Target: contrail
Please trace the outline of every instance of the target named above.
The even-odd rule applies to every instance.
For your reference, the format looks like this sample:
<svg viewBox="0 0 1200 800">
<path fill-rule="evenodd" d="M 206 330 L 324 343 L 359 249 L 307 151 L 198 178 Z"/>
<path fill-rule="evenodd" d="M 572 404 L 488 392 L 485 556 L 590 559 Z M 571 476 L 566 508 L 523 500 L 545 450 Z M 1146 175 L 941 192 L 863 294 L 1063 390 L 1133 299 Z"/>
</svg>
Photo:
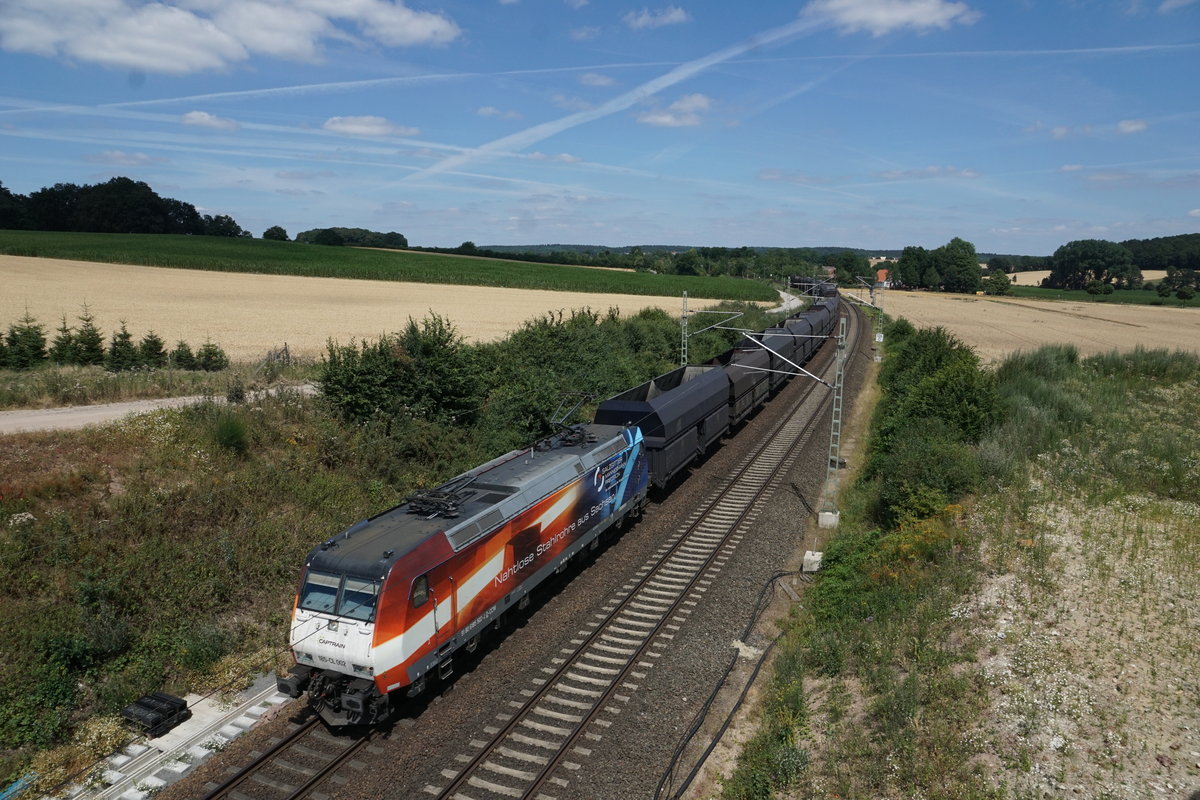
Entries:
<svg viewBox="0 0 1200 800">
<path fill-rule="evenodd" d="M 594 108 L 540 124 L 487 143 L 462 154 L 449 157 L 423 170 L 407 176 L 404 180 L 420 179 L 455 169 L 470 161 L 498 153 L 519 151 L 564 131 L 627 109 L 644 99 L 700 73 L 715 65 L 728 61 L 752 50 L 771 45 L 825 26 L 826 21 L 813 19 L 801 19 L 756 35 L 742 42 L 680 65 L 661 76 L 645 83 Z"/>
</svg>

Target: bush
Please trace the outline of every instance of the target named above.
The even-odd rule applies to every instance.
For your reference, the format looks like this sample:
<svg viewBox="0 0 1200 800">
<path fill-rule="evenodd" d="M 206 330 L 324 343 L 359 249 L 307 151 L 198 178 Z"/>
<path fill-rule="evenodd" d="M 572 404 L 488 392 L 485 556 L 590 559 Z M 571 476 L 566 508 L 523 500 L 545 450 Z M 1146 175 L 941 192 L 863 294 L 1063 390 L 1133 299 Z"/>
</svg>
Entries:
<svg viewBox="0 0 1200 800">
<path fill-rule="evenodd" d="M 213 422 L 213 436 L 216 443 L 221 447 L 231 451 L 240 457 L 244 457 L 248 453 L 249 447 L 249 438 L 246 424 L 234 412 L 226 411 L 219 414 Z"/>
<path fill-rule="evenodd" d="M 951 502 L 978 485 L 980 470 L 974 449 L 961 439 L 961 435 L 953 424 L 941 419 L 928 418 L 910 420 L 908 425 L 897 434 L 891 451 L 879 465 L 878 519 L 893 528 L 903 523 L 931 517 L 940 512 Z"/>
<path fill-rule="evenodd" d="M 383 337 L 375 343 L 340 345 L 329 341 L 319 380 L 322 391 L 346 420 L 362 421 L 380 412 L 393 413 L 403 408 L 415 415 L 446 422 L 469 423 L 474 419 L 480 403 L 479 380 L 482 365 L 476 363 L 473 354 L 448 320 L 435 314 L 419 323 L 410 318 L 402 333 Z"/>
</svg>

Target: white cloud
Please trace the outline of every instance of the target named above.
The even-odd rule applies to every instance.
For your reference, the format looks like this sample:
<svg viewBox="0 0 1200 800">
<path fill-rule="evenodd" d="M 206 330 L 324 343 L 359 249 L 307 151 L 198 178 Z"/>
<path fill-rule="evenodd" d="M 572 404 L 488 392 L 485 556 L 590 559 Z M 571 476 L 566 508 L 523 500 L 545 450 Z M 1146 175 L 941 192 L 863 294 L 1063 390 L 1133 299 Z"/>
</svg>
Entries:
<svg viewBox="0 0 1200 800">
<path fill-rule="evenodd" d="M 645 8 L 638 12 L 630 11 L 622 17 L 622 21 L 632 30 L 644 30 L 688 22 L 691 18 L 685 10 L 677 6 L 670 6 L 656 11 Z"/>
<path fill-rule="evenodd" d="M 804 9 L 805 14 L 828 20 L 839 26 L 846 32 L 868 31 L 874 35 L 879 36 L 906 28 L 923 31 L 935 28 L 947 29 L 954 24 L 972 24 L 980 18 L 980 13 L 973 10 L 964 2 L 947 2 L 943 0 L 813 0 Z"/>
<path fill-rule="evenodd" d="M 508 110 L 506 111 L 493 106 L 483 106 L 478 109 L 476 113 L 481 116 L 490 117 L 496 117 L 504 119 L 520 119 L 522 115 L 516 111 Z"/>
<path fill-rule="evenodd" d="M 823 180 L 799 171 L 776 168 L 763 168 L 757 175 L 758 180 L 770 182 L 776 182 L 789 183 L 801 185 L 812 184 L 823 182 Z"/>
<path fill-rule="evenodd" d="M 314 62 L 322 58 L 322 44 L 328 40 L 355 40 L 350 32 L 339 27 L 338 22 L 352 25 L 360 35 L 387 46 L 442 44 L 457 38 L 462 32 L 451 19 L 438 13 L 409 10 L 400 0 L 168 0 L 146 3 L 135 0 L 3 0 L 0 16 L 0 49 L 99 65 L 110 68 L 180 75 L 201 71 L 223 69 L 256 56 Z"/>
<path fill-rule="evenodd" d="M 1077 164 L 1066 164 L 1059 167 L 1058 170 L 1060 172 L 1072 172 L 1079 171 L 1083 169 L 1083 165 Z"/>
<path fill-rule="evenodd" d="M 1169 13 L 1173 11 L 1190 5 L 1197 0 L 1165 0 L 1158 6 L 1158 13 Z"/>
<path fill-rule="evenodd" d="M 1200 217 L 1200 208 L 1196 208 L 1188 211 L 1186 216 L 1193 217 Z"/>
<path fill-rule="evenodd" d="M 581 84 L 594 87 L 605 87 L 613 85 L 615 82 L 612 77 L 599 73 L 589 72 L 581 75 L 578 79 Z"/>
<path fill-rule="evenodd" d="M 1132 119 L 1130 120 L 1123 120 L 1117 123 L 1116 129 L 1118 134 L 1125 135 L 1141 132 L 1147 129 L 1148 125 L 1146 121 L 1141 119 Z"/>
<path fill-rule="evenodd" d="M 559 93 L 555 93 L 550 98 L 554 105 L 565 110 L 580 112 L 592 109 L 592 104 L 581 98 Z"/>
<path fill-rule="evenodd" d="M 582 8 L 588 4 L 589 0 L 564 0 L 567 5 L 572 8 L 577 10 Z"/>
<path fill-rule="evenodd" d="M 980 176 L 977 171 L 969 169 L 961 169 L 948 165 L 936 165 L 927 167 L 905 170 L 884 171 L 877 176 L 885 180 L 901 180 L 943 178 L 963 178 L 972 179 Z"/>
<path fill-rule="evenodd" d="M 575 41 L 587 41 L 597 38 L 601 32 L 600 27 L 590 26 L 586 26 L 572 29 L 569 34 L 571 39 Z"/>
<path fill-rule="evenodd" d="M 91 163 L 95 163 L 129 167 L 134 167 L 167 162 L 165 158 L 151 156 L 143 152 L 129 153 L 118 150 L 111 150 L 85 156 L 85 160 Z"/>
<path fill-rule="evenodd" d="M 698 93 L 693 93 L 680 98 L 665 109 L 658 109 L 640 113 L 635 117 L 641 123 L 659 127 L 683 127 L 700 125 L 702 121 L 701 113 L 708 111 L 711 106 L 711 100 L 705 95 Z"/>
<path fill-rule="evenodd" d="M 552 161 L 564 163 L 577 163 L 583 160 L 581 157 L 566 153 L 560 153 L 555 155 L 547 154 L 535 151 L 528 154 L 525 157 L 532 160 L 547 161 Z"/>
<path fill-rule="evenodd" d="M 369 116 L 341 116 L 328 118 L 322 127 L 328 131 L 357 136 L 381 137 L 392 136 L 416 136 L 421 132 L 418 128 L 399 126 L 392 123 L 383 117 Z"/>
<path fill-rule="evenodd" d="M 1059 140 L 1067 138 L 1071 133 L 1071 129 L 1066 126 L 1054 126 L 1050 131 L 1052 138 Z"/>
<path fill-rule="evenodd" d="M 234 120 L 217 116 L 206 112 L 197 110 L 186 113 L 181 118 L 181 122 L 186 125 L 211 128 L 221 130 L 236 130 L 241 126 Z"/>
</svg>

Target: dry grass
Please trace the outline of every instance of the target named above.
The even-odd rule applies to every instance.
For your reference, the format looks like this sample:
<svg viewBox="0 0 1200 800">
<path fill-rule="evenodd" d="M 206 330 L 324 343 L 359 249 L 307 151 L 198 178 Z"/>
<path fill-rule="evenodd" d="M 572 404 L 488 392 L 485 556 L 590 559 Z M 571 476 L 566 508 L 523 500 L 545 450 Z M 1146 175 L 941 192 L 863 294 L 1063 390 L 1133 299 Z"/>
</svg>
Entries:
<svg viewBox="0 0 1200 800">
<path fill-rule="evenodd" d="M 1012 298 L 918 292 L 888 291 L 884 297 L 884 311 L 892 317 L 904 317 L 918 327 L 944 327 L 975 349 L 984 360 L 994 362 L 1017 350 L 1033 350 L 1043 345 L 1061 343 L 1075 345 L 1084 356 L 1114 350 L 1130 350 L 1139 345 L 1148 348 L 1179 349 L 1200 352 L 1200 310 L 1167 307 L 1063 302 Z"/>
<path fill-rule="evenodd" d="M 223 273 L 0 255 L 0 325 L 17 320 L 28 310 L 53 333 L 64 313 L 71 323 L 86 302 L 106 336 L 125 319 L 135 339 L 152 329 L 171 344 L 181 338 L 196 346 L 209 338 L 221 345 L 234 360 L 253 361 L 286 342 L 294 355 L 319 355 L 329 337 L 346 342 L 400 329 L 410 316 L 419 320 L 433 311 L 451 320 L 469 342 L 499 339 L 528 319 L 550 311 L 588 307 L 602 311 L 614 306 L 629 315 L 647 307 L 661 307 L 675 314 L 681 306 L 680 298 L 609 294 L 596 294 L 322 278 Z"/>
</svg>

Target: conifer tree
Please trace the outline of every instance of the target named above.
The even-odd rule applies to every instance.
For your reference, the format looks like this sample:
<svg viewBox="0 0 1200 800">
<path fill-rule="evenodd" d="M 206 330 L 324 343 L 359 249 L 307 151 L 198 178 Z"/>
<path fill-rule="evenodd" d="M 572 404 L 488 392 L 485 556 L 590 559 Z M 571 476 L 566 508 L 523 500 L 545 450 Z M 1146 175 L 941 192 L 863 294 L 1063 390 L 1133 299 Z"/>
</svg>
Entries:
<svg viewBox="0 0 1200 800">
<path fill-rule="evenodd" d="M 123 319 L 119 330 L 113 333 L 105 363 L 105 369 L 110 372 L 117 372 L 130 370 L 138 367 L 138 353 Z"/>
<path fill-rule="evenodd" d="M 73 329 L 67 325 L 65 314 L 61 317 L 61 323 L 49 351 L 49 359 L 57 365 L 67 365 L 76 363 L 75 344 L 75 337 Z"/>
<path fill-rule="evenodd" d="M 27 311 L 18 323 L 10 324 L 6 338 L 7 368 L 17 370 L 31 369 L 44 361 L 47 357 L 45 331 L 44 327 Z"/>
<path fill-rule="evenodd" d="M 200 370 L 213 372 L 223 370 L 229 366 L 229 359 L 225 352 L 217 345 L 210 340 L 206 340 L 196 353 L 197 366 Z"/>
<path fill-rule="evenodd" d="M 170 355 L 170 362 L 175 368 L 192 371 L 199 369 L 196 362 L 195 355 L 186 341 L 180 340 Z"/>
<path fill-rule="evenodd" d="M 82 314 L 77 318 L 81 324 L 74 338 L 74 351 L 75 359 L 74 363 L 85 366 L 92 365 L 102 365 L 105 361 L 105 354 L 103 337 L 101 332 L 96 325 L 94 317 L 85 303 Z"/>
<path fill-rule="evenodd" d="M 138 346 L 139 360 L 142 365 L 152 368 L 160 368 L 166 366 L 167 356 L 163 340 L 153 331 L 149 331 L 142 339 Z"/>
</svg>

